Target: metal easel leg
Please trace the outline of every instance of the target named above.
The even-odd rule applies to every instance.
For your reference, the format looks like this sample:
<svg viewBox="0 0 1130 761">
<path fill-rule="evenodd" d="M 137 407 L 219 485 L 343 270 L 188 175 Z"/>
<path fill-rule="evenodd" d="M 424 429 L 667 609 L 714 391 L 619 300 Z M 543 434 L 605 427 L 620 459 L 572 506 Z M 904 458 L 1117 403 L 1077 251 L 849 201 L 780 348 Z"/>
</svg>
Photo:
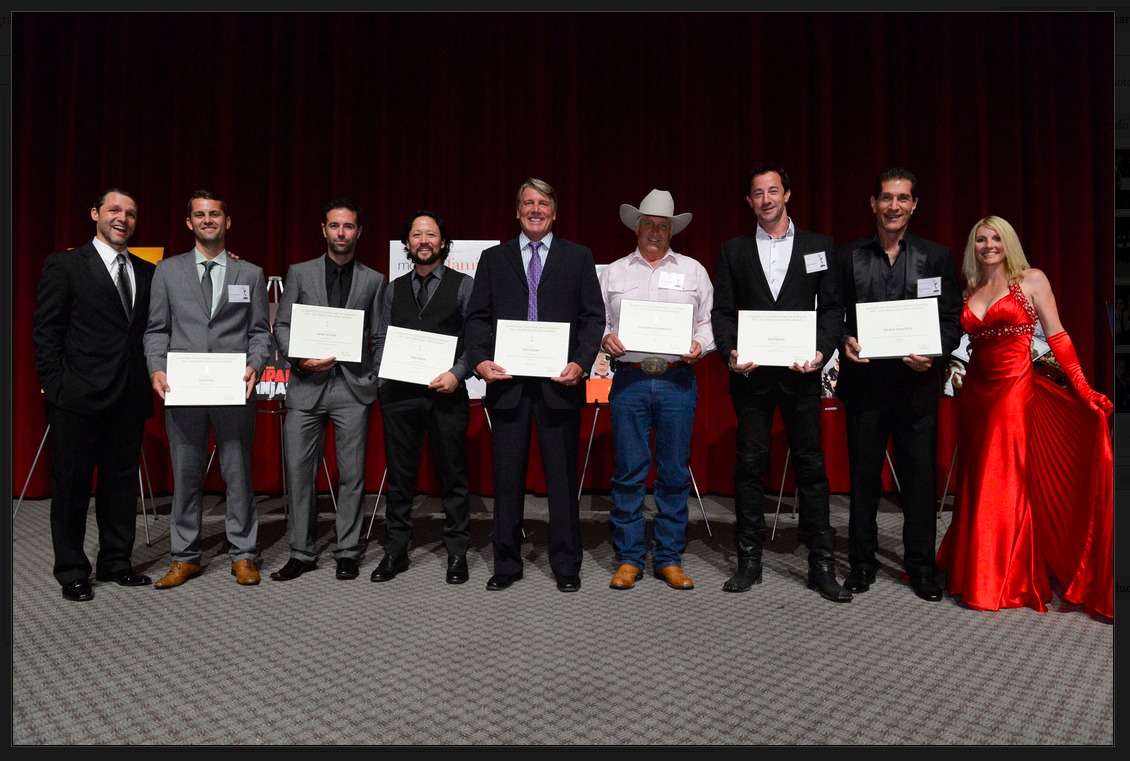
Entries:
<svg viewBox="0 0 1130 761">
<path fill-rule="evenodd" d="M 708 536 L 712 537 L 712 533 L 703 502 L 694 476 L 693 471 L 688 462 L 688 470 L 693 488 L 697 497 L 704 520 L 708 534 Z"/>
<path fill-rule="evenodd" d="M 578 495 L 578 502 L 583 491 L 584 478 L 587 472 L 587 467 L 594 439 L 595 431 L 600 410 L 600 403 L 595 401 L 594 415 L 586 452 L 579 484 Z"/>
<path fill-rule="evenodd" d="M 887 463 L 890 468 L 897 492 L 901 495 L 901 487 L 898 480 L 896 472 L 891 459 L 889 449 L 885 454 Z"/>
<path fill-rule="evenodd" d="M 943 508 L 946 503 L 948 492 L 948 488 L 955 464 L 957 451 L 957 444 L 955 443 L 946 479 L 939 502 L 938 513 L 938 517 L 940 520 Z"/>
<path fill-rule="evenodd" d="M 387 465 L 382 476 L 382 480 L 378 489 L 373 511 L 366 534 L 366 541 L 369 540 L 374 523 L 379 510 L 379 505 L 386 481 L 388 472 Z"/>
<path fill-rule="evenodd" d="M 775 515 L 770 540 L 771 543 L 775 538 L 780 509 L 783 496 L 783 490 L 786 478 L 790 455 L 791 455 L 791 447 L 786 450 L 786 456 L 782 472 L 782 476 L 777 498 Z M 794 498 L 793 512 L 795 515 L 796 507 L 795 500 Z"/>
<path fill-rule="evenodd" d="M 44 433 L 37 451 L 24 483 L 23 488 L 13 511 L 13 519 L 15 519 L 26 492 L 27 487 L 34 472 L 43 448 L 47 440 L 50 429 L 50 424 L 48 424 Z"/>
</svg>

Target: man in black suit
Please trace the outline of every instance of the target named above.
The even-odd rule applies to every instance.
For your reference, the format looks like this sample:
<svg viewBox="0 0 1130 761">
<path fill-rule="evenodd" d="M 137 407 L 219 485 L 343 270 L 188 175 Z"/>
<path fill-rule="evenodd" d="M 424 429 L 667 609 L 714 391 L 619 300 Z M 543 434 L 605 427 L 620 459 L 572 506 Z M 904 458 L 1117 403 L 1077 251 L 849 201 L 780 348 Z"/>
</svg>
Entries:
<svg viewBox="0 0 1130 761">
<path fill-rule="evenodd" d="M 725 592 L 745 592 L 762 579 L 762 545 L 767 532 L 764 516 L 765 475 L 769 461 L 773 415 L 779 408 L 786 430 L 797 486 L 800 540 L 808 547 L 808 585 L 833 602 L 850 602 L 853 596 L 835 580 L 834 529 L 830 526 L 829 489 L 821 438 L 821 370 L 836 348 L 843 325 L 843 308 L 834 292 L 835 280 L 828 276 L 828 259 L 834 254 L 833 238 L 796 227 L 786 211 L 792 188 L 786 170 L 767 163 L 752 170 L 745 184 L 746 200 L 758 218 L 756 231 L 727 241 L 721 245 L 712 314 L 715 340 L 730 372 L 729 387 L 737 419 L 735 483 L 735 540 L 738 556 L 738 571 L 722 586 Z M 790 366 L 759 364 L 738 352 L 738 310 L 805 311 L 816 310 L 815 356 L 795 359 Z"/>
<path fill-rule="evenodd" d="M 938 402 L 946 359 L 958 346 L 961 338 L 960 313 L 963 301 L 950 248 L 906 233 L 917 204 L 917 180 L 909 170 L 894 166 L 877 177 L 870 202 L 877 224 L 876 232 L 838 248 L 831 267 L 846 310 L 846 325 L 840 348 L 842 359 L 836 393 L 844 401 L 850 475 L 849 559 L 851 570 L 843 585 L 851 592 L 867 592 L 879 569 L 877 513 L 882 491 L 881 479 L 888 440 L 892 438 L 903 513 L 904 568 L 918 597 L 931 601 L 941 601 L 944 592 L 936 579 L 936 465 Z M 867 359 L 859 356 L 866 348 L 858 338 L 856 304 L 863 303 L 937 297 L 941 351 L 939 358 L 912 354 L 904 357 Z"/>
<path fill-rule="evenodd" d="M 586 402 L 584 376 L 593 363 L 603 334 L 604 307 L 591 249 L 555 236 L 552 231 L 557 211 L 557 196 L 551 185 L 532 177 L 518 189 L 516 216 L 522 229 L 518 237 L 484 251 L 479 260 L 465 327 L 467 361 L 487 384 L 484 403 L 492 414 L 492 446 L 495 495 L 493 536 L 494 570 L 486 589 L 503 590 L 522 577 L 522 525 L 531 423 L 535 420 L 546 482 L 549 514 L 548 559 L 560 591 L 571 592 L 579 590 L 582 553 L 579 516 L 577 459 L 579 448 L 581 409 Z M 494 360 L 497 320 L 545 320 L 569 325 L 569 337 L 566 364 L 555 377 L 512 376 Z"/>
<path fill-rule="evenodd" d="M 384 347 L 389 327 L 456 337 L 453 365 L 423 384 L 390 379 L 380 380 L 379 393 L 388 478 L 385 555 L 369 578 L 375 582 L 389 581 L 409 566 L 408 550 L 412 534 L 411 512 L 425 430 L 441 483 L 445 522 L 442 534 L 448 555 L 446 583 L 461 584 L 469 579 L 466 555 L 469 544 L 470 506 L 465 457 L 470 411 L 465 379 L 470 373 L 463 346 L 463 329 L 474 279 L 444 265 L 452 246 L 445 223 L 434 211 L 420 209 L 408 217 L 402 229 L 402 244 L 413 267 L 410 273 L 395 279 L 385 294 L 376 351 L 378 366 L 384 357 Z"/>
<path fill-rule="evenodd" d="M 132 572 L 131 555 L 135 540 L 139 458 L 145 419 L 153 415 L 153 396 L 148 380 L 143 345 L 154 265 L 128 252 L 127 245 L 137 226 L 138 204 L 131 193 L 112 187 L 96 200 L 89 214 L 97 226 L 94 240 L 73 251 L 53 253 L 45 260 L 39 284 L 33 331 L 37 370 L 46 400 L 52 461 L 51 527 L 55 575 L 67 600 L 86 601 L 94 597 L 89 578 L 92 568 L 83 548 L 94 474 L 97 469 L 97 490 L 94 496 L 99 539 L 95 578 L 125 586 L 147 586 L 151 579 Z"/>
</svg>

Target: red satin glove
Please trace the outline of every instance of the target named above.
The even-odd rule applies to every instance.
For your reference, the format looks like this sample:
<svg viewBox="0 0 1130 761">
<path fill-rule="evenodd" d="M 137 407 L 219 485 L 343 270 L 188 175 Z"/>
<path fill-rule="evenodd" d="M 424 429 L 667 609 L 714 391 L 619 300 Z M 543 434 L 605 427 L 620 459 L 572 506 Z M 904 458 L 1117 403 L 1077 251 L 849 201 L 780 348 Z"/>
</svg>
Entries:
<svg viewBox="0 0 1130 761">
<path fill-rule="evenodd" d="M 1065 330 L 1047 337 L 1047 341 L 1059 365 L 1065 372 L 1071 384 L 1081 398 L 1085 400 L 1093 408 L 1102 412 L 1108 417 L 1113 414 L 1113 405 L 1110 399 L 1090 387 L 1086 380 L 1072 342 Z"/>
</svg>

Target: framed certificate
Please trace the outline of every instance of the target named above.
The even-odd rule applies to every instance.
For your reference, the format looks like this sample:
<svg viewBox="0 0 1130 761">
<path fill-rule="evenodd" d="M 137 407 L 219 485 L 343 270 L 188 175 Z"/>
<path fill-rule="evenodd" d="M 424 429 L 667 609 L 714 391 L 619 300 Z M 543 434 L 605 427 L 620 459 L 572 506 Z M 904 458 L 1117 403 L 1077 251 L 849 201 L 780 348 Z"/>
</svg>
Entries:
<svg viewBox="0 0 1130 761">
<path fill-rule="evenodd" d="M 690 351 L 693 335 L 693 317 L 694 305 L 690 303 L 667 302 L 643 300 L 623 299 L 620 303 L 618 336 L 626 351 L 668 356 L 676 358 Z"/>
<path fill-rule="evenodd" d="M 333 356 L 340 362 L 361 362 L 364 324 L 364 311 L 302 304 L 293 304 L 290 329 L 289 356 L 314 359 L 323 359 Z"/>
<path fill-rule="evenodd" d="M 494 362 L 503 368 L 509 375 L 553 378 L 560 375 L 568 363 L 568 349 L 571 324 L 561 322 L 510 320 L 499 319 L 497 323 Z"/>
<path fill-rule="evenodd" d="M 814 359 L 816 352 L 816 312 L 812 310 L 738 310 L 737 337 L 738 364 L 752 362 L 764 366 L 782 366 L 787 367 Z"/>
<path fill-rule="evenodd" d="M 941 356 L 941 344 L 937 297 L 861 303 L 856 304 L 857 330 L 861 358 L 905 357 L 912 353 L 921 356 Z"/>
<path fill-rule="evenodd" d="M 211 353 L 169 352 L 167 356 L 166 374 L 169 387 L 164 400 L 165 406 L 205 406 L 244 405 L 247 399 L 244 377 L 247 366 L 245 353 Z"/>
<path fill-rule="evenodd" d="M 455 336 L 388 326 L 378 376 L 382 378 L 426 385 L 453 366 L 458 338 Z"/>
</svg>

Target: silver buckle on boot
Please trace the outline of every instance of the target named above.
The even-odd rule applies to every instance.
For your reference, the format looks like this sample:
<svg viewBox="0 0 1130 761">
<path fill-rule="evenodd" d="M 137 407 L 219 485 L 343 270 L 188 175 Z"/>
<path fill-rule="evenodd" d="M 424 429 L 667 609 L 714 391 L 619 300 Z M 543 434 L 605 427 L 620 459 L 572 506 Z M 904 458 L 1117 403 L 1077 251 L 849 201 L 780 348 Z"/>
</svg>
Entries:
<svg viewBox="0 0 1130 761">
<path fill-rule="evenodd" d="M 666 372 L 668 368 L 667 362 L 661 358 L 657 357 L 647 357 L 640 362 L 641 371 L 650 376 L 659 376 Z"/>
</svg>

